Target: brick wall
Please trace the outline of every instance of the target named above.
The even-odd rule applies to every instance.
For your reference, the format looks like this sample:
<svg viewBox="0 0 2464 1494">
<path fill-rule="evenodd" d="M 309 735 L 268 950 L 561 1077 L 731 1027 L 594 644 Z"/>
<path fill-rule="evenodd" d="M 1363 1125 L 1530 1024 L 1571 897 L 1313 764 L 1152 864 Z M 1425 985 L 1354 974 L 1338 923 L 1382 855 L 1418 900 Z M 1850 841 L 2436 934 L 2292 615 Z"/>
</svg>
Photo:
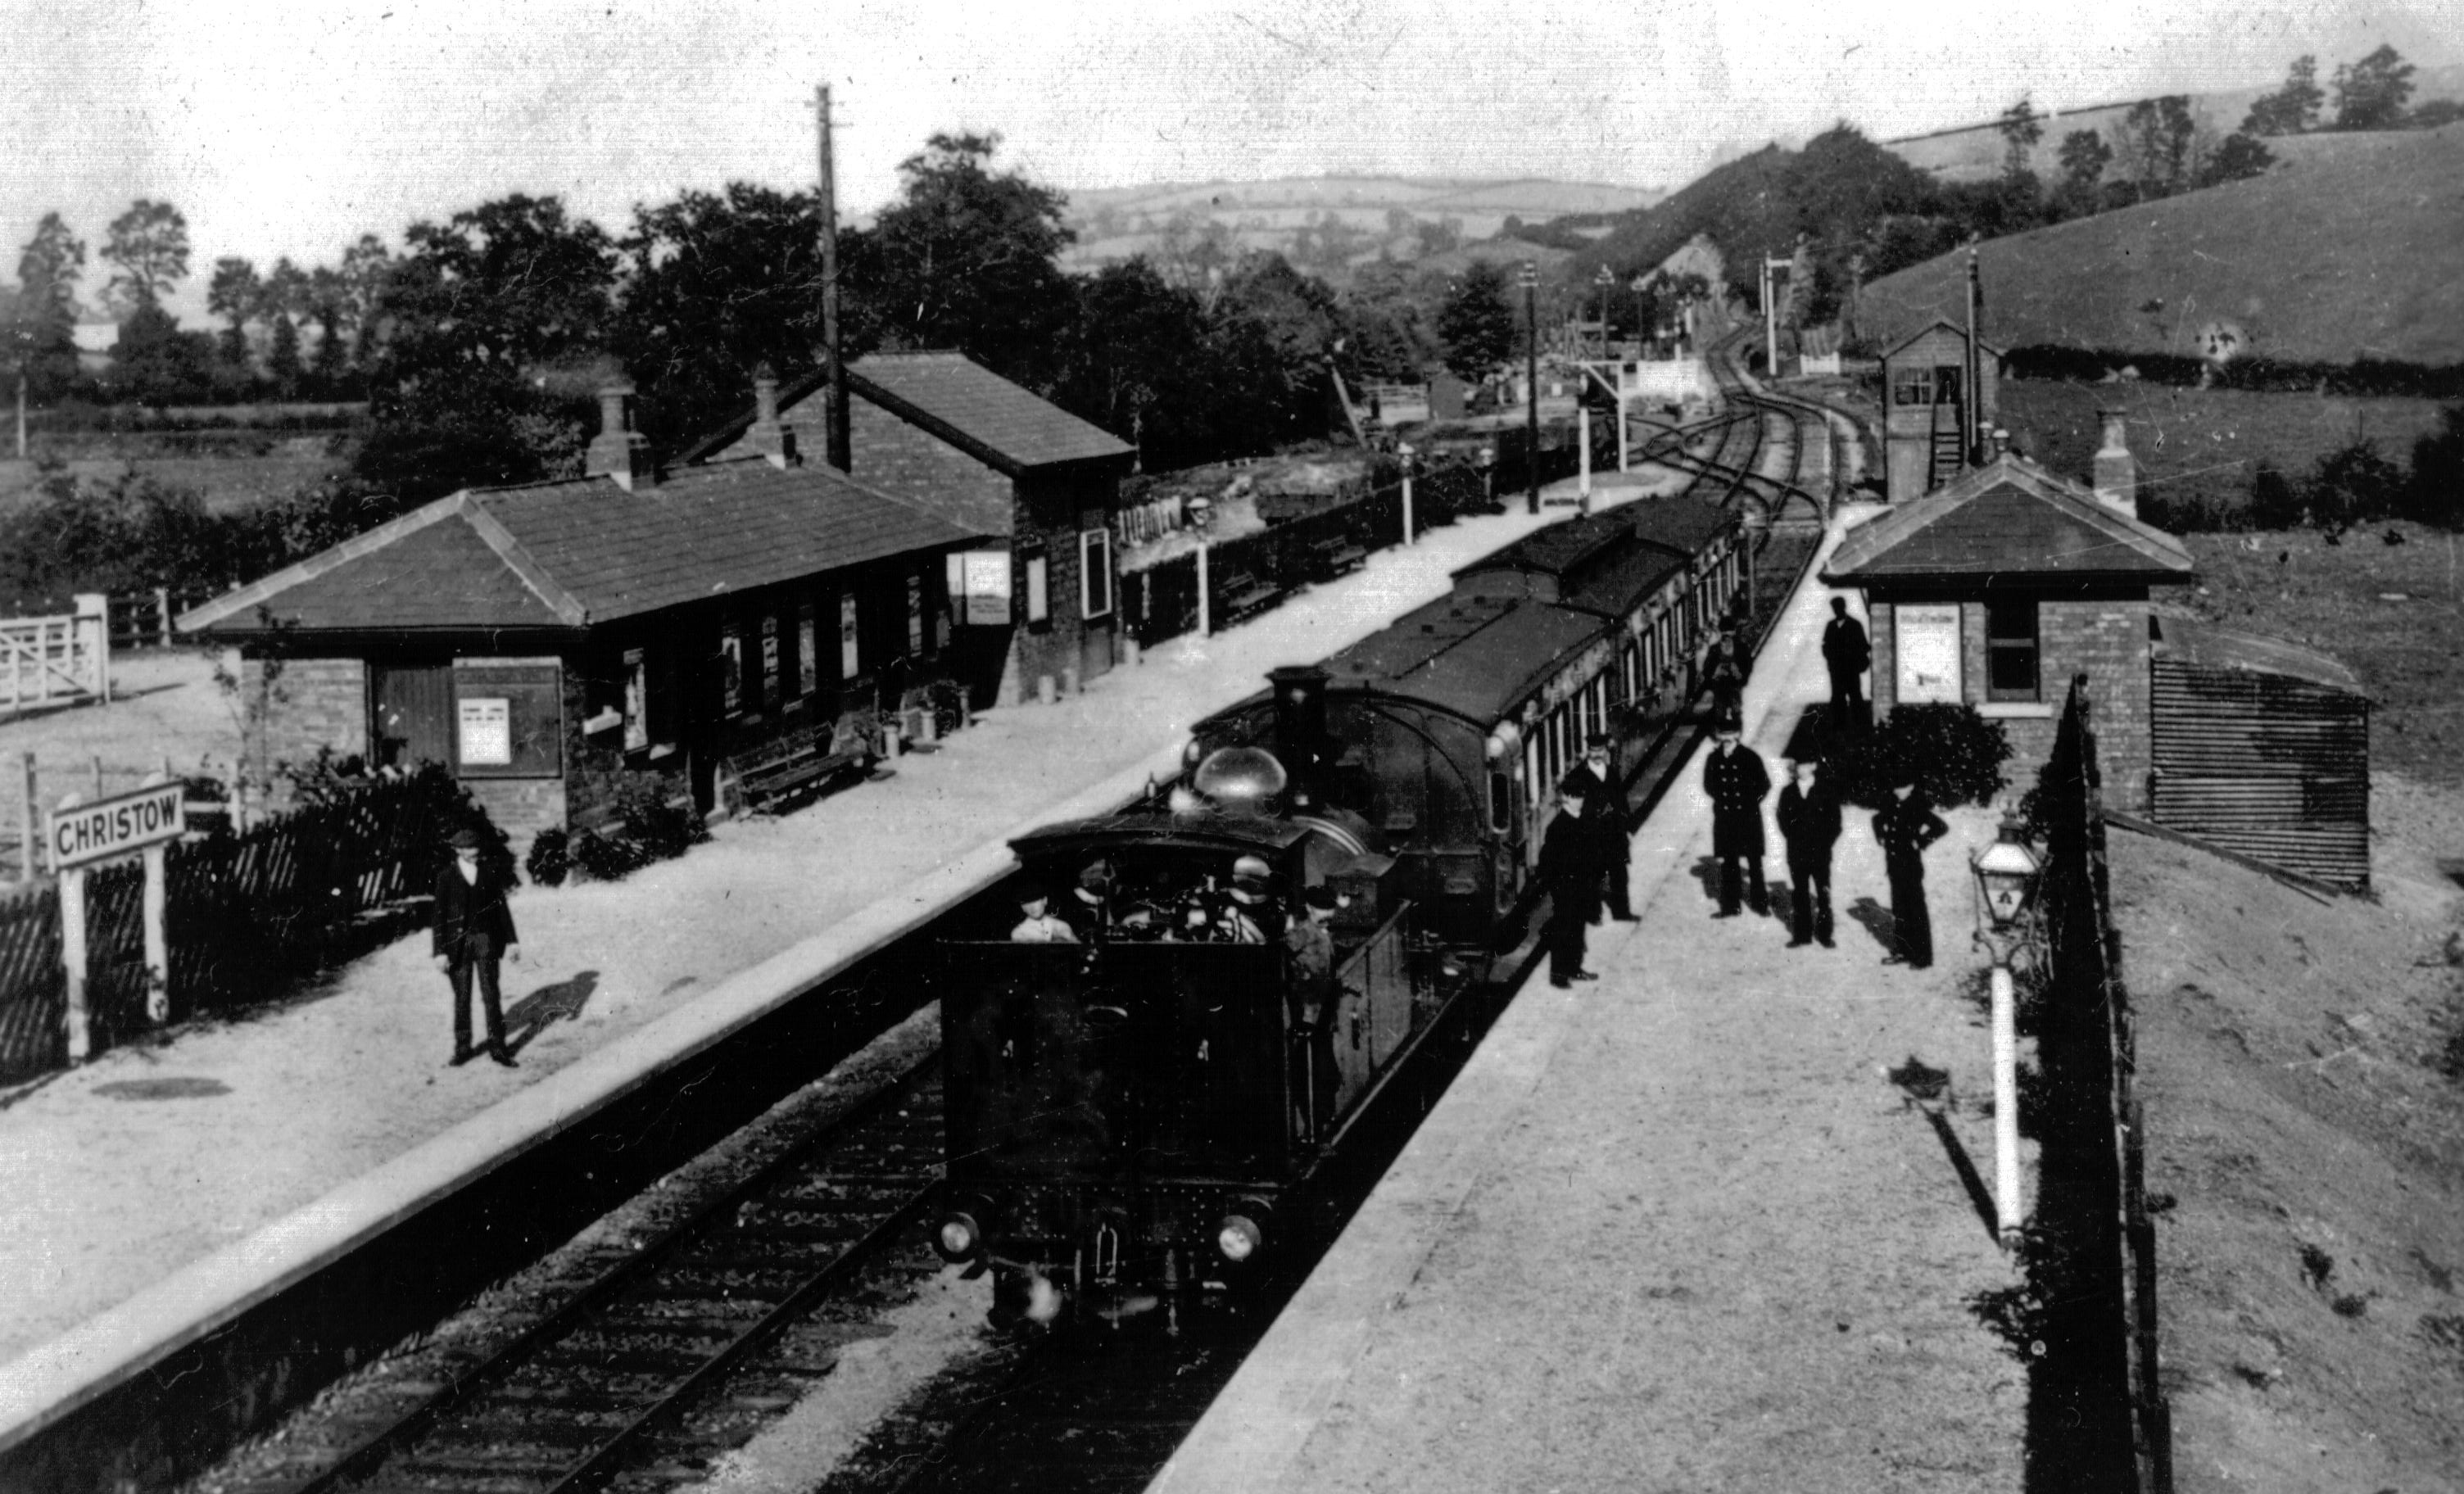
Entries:
<svg viewBox="0 0 2464 1494">
<path fill-rule="evenodd" d="M 368 687 L 366 667 L 359 658 L 243 658 L 239 668 L 243 705 L 252 719 L 244 746 L 249 776 L 269 779 L 280 765 L 313 760 L 320 747 L 330 747 L 339 758 L 367 754 Z"/>
<path fill-rule="evenodd" d="M 2140 814 L 2148 810 L 2152 696 L 2147 603 L 2144 592 L 2136 596 L 2076 601 L 2045 599 L 2039 605 L 2039 705 L 2057 711 L 2075 673 L 2089 674 L 2107 804 Z M 1999 715 L 2013 755 L 2005 771 L 2013 794 L 2027 790 L 2050 754 L 2057 723 L 2054 714 Z M 1876 599 L 1869 604 L 1868 626 L 1873 649 L 1871 694 L 1878 718 L 1896 705 L 1894 604 Z M 1967 602 L 1961 611 L 1963 696 L 1972 704 L 1987 708 L 1984 607 L 1980 602 Z"/>
<path fill-rule="evenodd" d="M 527 855 L 532 840 L 542 830 L 566 824 L 567 794 L 563 779 L 469 779 L 460 780 L 473 801 L 486 812 L 491 822 L 509 837 L 510 848 L 517 862 Z"/>
</svg>

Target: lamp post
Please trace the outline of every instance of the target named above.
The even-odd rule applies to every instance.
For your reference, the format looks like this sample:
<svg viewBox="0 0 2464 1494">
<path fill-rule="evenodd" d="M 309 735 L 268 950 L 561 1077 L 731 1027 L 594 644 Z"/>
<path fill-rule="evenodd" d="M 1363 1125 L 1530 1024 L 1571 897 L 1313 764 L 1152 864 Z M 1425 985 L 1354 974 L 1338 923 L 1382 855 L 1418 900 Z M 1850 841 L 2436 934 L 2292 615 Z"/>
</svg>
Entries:
<svg viewBox="0 0 2464 1494">
<path fill-rule="evenodd" d="M 1527 513 L 1535 516 L 1540 512 L 1538 459 L 1536 286 L 1538 278 L 1536 262 L 1528 260 L 1521 265 L 1519 277 L 1526 298 L 1528 339 L 1527 343 Z"/>
<path fill-rule="evenodd" d="M 1407 442 L 1400 442 L 1396 449 L 1401 471 L 1400 493 L 1401 497 L 1402 543 L 1407 546 L 1413 542 L 1415 538 L 1413 478 L 1415 449 Z"/>
<path fill-rule="evenodd" d="M 1996 1226 L 2006 1247 L 2016 1242 L 2022 1213 L 2019 1176 L 2016 1076 L 2015 991 L 2011 963 L 2018 951 L 2033 939 L 2033 911 L 2041 870 L 2040 861 L 2027 844 L 2018 822 L 2005 819 L 1994 841 L 1970 863 L 1977 893 L 1978 939 L 1992 960 L 1991 973 L 1991 1032 L 1994 1094 Z"/>
<path fill-rule="evenodd" d="M 1610 357 L 1609 304 L 1610 292 L 1617 278 L 1604 263 L 1597 271 L 1594 278 L 1598 289 L 1600 304 L 1600 343 L 1601 357 L 1604 362 Z"/>
<path fill-rule="evenodd" d="M 1475 454 L 1475 461 L 1482 477 L 1484 488 L 1484 509 L 1489 512 L 1502 512 L 1501 507 L 1496 500 L 1494 488 L 1496 454 L 1495 446 L 1484 445 Z"/>
</svg>

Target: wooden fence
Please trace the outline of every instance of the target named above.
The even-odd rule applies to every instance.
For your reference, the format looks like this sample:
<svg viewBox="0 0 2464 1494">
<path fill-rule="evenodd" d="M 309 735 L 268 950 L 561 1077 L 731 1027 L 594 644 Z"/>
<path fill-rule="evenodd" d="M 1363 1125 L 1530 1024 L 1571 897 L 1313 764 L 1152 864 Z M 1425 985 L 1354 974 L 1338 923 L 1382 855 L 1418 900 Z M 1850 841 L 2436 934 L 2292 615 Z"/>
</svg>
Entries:
<svg viewBox="0 0 2464 1494">
<path fill-rule="evenodd" d="M 2039 1197 L 2028 1263 L 2032 1288 L 2043 1308 L 2038 1352 L 2031 1359 L 2030 1439 L 2083 1451 L 2071 1466 L 2079 1486 L 2169 1494 L 2172 1484 L 2169 1406 L 2161 1376 L 2154 1226 L 2145 1189 L 2145 1124 L 2135 1088 L 2136 1045 L 2131 996 L 2123 978 L 2121 939 L 2113 921 L 2091 700 L 2082 675 L 2070 691 L 2051 758 L 2040 772 L 2034 814 L 2048 842 L 2040 893 L 2045 960 L 2035 1024 L 2043 1100 L 2035 1127 L 2039 1142 Z"/>
<path fill-rule="evenodd" d="M 79 595 L 74 614 L 0 620 L 0 712 L 13 712 L 50 704 L 109 699 L 109 648 L 104 599 L 99 594 Z"/>
<path fill-rule="evenodd" d="M 115 650 L 171 647 L 182 641 L 172 626 L 178 615 L 210 598 L 211 592 L 157 587 L 151 589 L 109 596 L 107 604 L 111 645 Z"/>
<path fill-rule="evenodd" d="M 299 978 L 362 954 L 411 925 L 440 861 L 443 831 L 476 815 L 451 776 L 431 767 L 408 779 L 376 781 L 236 834 L 220 834 L 174 844 L 167 853 L 170 1020 L 258 1002 L 280 994 Z M 65 1064 L 65 999 L 55 885 L 46 882 L 0 900 L 0 1081 L 21 1079 Z M 131 861 L 104 867 L 89 878 L 89 1003 L 98 1051 L 147 1027 L 142 925 L 143 868 Z"/>
</svg>

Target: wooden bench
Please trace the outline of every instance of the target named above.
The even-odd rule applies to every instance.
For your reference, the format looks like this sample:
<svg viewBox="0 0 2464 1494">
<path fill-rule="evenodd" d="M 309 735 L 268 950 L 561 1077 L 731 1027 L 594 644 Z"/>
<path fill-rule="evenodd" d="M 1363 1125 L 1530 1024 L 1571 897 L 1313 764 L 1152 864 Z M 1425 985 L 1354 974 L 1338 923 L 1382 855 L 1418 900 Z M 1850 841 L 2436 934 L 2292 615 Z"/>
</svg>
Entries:
<svg viewBox="0 0 2464 1494">
<path fill-rule="evenodd" d="M 1241 620 L 1272 605 L 1283 594 L 1284 588 L 1269 578 L 1237 577 L 1225 587 L 1221 604 L 1221 616 L 1214 625 L 1221 626 Z"/>
<path fill-rule="evenodd" d="M 1369 550 L 1349 534 L 1338 533 L 1310 542 L 1304 549 L 1304 563 L 1311 580 L 1321 582 L 1330 581 L 1365 562 Z"/>
<path fill-rule="evenodd" d="M 873 746 L 861 731 L 843 721 L 836 726 L 798 729 L 755 748 L 722 758 L 721 769 L 738 805 L 747 812 L 768 812 L 784 802 L 821 792 L 842 774 L 869 769 L 874 758 Z"/>
</svg>

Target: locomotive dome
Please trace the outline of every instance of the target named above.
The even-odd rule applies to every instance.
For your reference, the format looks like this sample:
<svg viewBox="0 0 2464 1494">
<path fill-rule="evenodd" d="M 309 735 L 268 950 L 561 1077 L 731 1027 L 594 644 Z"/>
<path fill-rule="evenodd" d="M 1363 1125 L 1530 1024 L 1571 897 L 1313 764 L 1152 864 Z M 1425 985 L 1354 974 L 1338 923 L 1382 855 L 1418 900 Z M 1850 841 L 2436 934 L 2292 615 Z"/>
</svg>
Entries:
<svg viewBox="0 0 2464 1494">
<path fill-rule="evenodd" d="M 1272 817 L 1282 813 L 1282 800 L 1289 776 L 1275 755 L 1258 747 L 1235 746 L 1217 749 L 1200 761 L 1193 773 L 1192 787 L 1211 804 L 1223 812 Z"/>
</svg>

